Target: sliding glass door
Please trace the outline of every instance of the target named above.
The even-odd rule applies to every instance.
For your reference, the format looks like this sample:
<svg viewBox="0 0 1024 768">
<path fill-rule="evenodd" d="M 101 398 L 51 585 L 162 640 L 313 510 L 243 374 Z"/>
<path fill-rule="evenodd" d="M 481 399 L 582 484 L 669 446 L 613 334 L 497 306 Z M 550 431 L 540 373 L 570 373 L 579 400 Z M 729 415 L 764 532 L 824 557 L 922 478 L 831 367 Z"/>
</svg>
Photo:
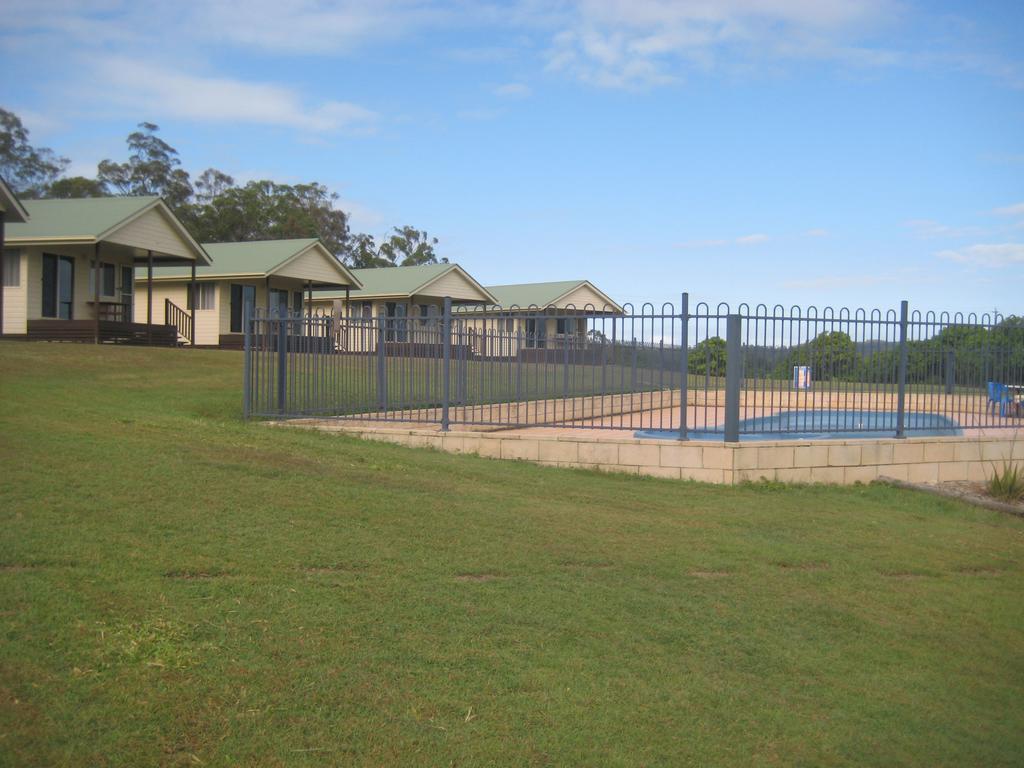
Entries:
<svg viewBox="0 0 1024 768">
<path fill-rule="evenodd" d="M 74 273 L 74 259 L 70 257 L 51 254 L 43 254 L 42 307 L 42 317 L 69 320 L 73 319 Z"/>
</svg>

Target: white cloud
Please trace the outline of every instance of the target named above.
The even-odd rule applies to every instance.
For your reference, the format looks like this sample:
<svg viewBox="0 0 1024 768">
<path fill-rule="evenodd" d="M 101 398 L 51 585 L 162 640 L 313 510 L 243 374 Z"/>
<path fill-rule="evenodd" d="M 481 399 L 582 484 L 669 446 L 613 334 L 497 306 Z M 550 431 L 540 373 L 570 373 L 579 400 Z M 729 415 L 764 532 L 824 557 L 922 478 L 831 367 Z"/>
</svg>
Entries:
<svg viewBox="0 0 1024 768">
<path fill-rule="evenodd" d="M 214 0 L 195 5 L 195 22 L 204 35 L 263 50 L 303 54 L 318 54 L 348 52 L 369 41 L 398 38 L 422 26 L 455 20 L 450 10 L 439 4 L 420 0 L 336 0 L 332 2 L 319 2 L 315 0 Z"/>
<path fill-rule="evenodd" d="M 121 57 L 114 57 L 100 61 L 96 66 L 96 82 L 101 85 L 89 96 L 127 105 L 135 111 L 153 115 L 155 119 L 168 117 L 206 122 L 250 123 L 291 127 L 312 132 L 371 131 L 378 116 L 373 111 L 350 102 L 326 101 L 310 105 L 303 102 L 298 93 L 282 85 L 192 74 Z"/>
<path fill-rule="evenodd" d="M 993 213 L 1003 216 L 1018 217 L 1024 217 L 1024 202 L 994 209 Z"/>
<path fill-rule="evenodd" d="M 555 35 L 549 56 L 549 68 L 570 73 L 596 85 L 612 87 L 649 87 L 676 81 L 681 64 L 711 70 L 725 57 L 754 59 L 764 57 L 779 59 L 822 58 L 844 59 L 867 65 L 890 64 L 892 53 L 857 47 L 852 42 L 896 16 L 896 0 L 668 0 L 578 0 L 569 26 Z"/>
<path fill-rule="evenodd" d="M 695 249 L 727 246 L 731 245 L 740 246 L 746 246 L 757 245 L 768 241 L 772 238 L 766 234 L 758 233 L 727 239 L 718 238 L 687 241 L 675 244 L 674 247 L 678 249 Z"/>
<path fill-rule="evenodd" d="M 981 228 L 972 226 L 960 227 L 951 226 L 929 219 L 913 219 L 903 222 L 904 226 L 910 229 L 916 236 L 924 239 L 965 237 L 978 234 L 982 232 Z"/>
<path fill-rule="evenodd" d="M 498 96 L 513 98 L 524 98 L 532 95 L 532 90 L 528 85 L 521 83 L 508 83 L 499 86 L 494 89 L 493 93 Z"/>
<path fill-rule="evenodd" d="M 1024 243 L 1003 243 L 1001 244 L 978 244 L 955 250 L 951 249 L 938 252 L 936 256 L 942 259 L 972 266 L 998 268 L 1019 264 L 1024 264 Z"/>
<path fill-rule="evenodd" d="M 367 205 L 354 200 L 342 198 L 335 202 L 335 207 L 345 211 L 349 216 L 350 227 L 355 231 L 368 231 L 379 228 L 385 221 L 385 217 L 383 213 Z"/>
<path fill-rule="evenodd" d="M 808 237 L 817 238 L 826 237 L 830 234 L 828 230 L 823 228 L 812 228 L 803 232 L 804 237 Z"/>
</svg>

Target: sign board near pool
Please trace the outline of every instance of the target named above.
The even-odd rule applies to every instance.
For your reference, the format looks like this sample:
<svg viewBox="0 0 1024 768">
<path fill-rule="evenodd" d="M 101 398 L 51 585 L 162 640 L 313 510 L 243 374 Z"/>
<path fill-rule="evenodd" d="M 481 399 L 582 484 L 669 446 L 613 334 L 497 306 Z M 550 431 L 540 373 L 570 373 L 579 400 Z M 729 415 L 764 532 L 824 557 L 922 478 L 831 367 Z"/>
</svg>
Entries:
<svg viewBox="0 0 1024 768">
<path fill-rule="evenodd" d="M 802 390 L 810 389 L 811 385 L 811 366 L 793 366 L 793 389 Z"/>
</svg>

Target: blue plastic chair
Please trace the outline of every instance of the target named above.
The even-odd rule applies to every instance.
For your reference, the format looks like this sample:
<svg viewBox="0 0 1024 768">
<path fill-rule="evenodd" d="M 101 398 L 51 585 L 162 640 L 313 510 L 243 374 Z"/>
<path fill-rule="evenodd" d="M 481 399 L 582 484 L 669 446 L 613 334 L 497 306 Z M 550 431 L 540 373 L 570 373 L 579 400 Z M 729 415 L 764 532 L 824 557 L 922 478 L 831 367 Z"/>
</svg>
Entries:
<svg viewBox="0 0 1024 768">
<path fill-rule="evenodd" d="M 1006 386 L 1000 383 L 990 381 L 987 383 L 988 391 L 989 409 L 993 412 L 998 405 L 998 408 L 1000 417 L 1006 417 L 1007 413 L 1007 407 L 1012 400 L 1010 391 Z"/>
</svg>

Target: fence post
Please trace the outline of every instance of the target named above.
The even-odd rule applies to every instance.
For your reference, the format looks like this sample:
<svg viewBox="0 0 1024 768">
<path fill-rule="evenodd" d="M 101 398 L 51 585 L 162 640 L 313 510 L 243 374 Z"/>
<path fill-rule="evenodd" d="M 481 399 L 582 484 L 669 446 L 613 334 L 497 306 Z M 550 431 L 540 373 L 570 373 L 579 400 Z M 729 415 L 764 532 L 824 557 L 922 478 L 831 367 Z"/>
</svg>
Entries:
<svg viewBox="0 0 1024 768">
<path fill-rule="evenodd" d="M 244 302 L 242 310 L 243 317 L 244 343 L 243 384 L 244 393 L 243 398 L 243 415 L 245 419 L 249 419 L 251 415 L 252 405 L 251 383 L 252 379 L 252 337 L 250 324 L 253 322 L 250 302 Z"/>
<path fill-rule="evenodd" d="M 451 346 L 451 310 L 452 302 L 451 297 L 444 297 L 442 325 L 443 363 L 443 388 L 442 415 L 441 427 L 442 431 L 449 431 L 450 425 Z"/>
<path fill-rule="evenodd" d="M 522 402 L 522 366 L 523 338 L 522 329 L 515 325 L 518 329 L 515 333 L 515 402 Z"/>
<path fill-rule="evenodd" d="M 900 317 L 900 351 L 898 371 L 898 391 L 896 437 L 905 438 L 905 406 L 908 362 L 908 301 L 904 300 L 901 302 Z"/>
<path fill-rule="evenodd" d="M 456 346 L 456 367 L 457 377 L 456 402 L 460 405 L 465 405 L 468 394 L 468 356 L 469 350 L 467 340 L 466 324 L 463 319 L 457 327 L 458 343 Z"/>
<path fill-rule="evenodd" d="M 277 310 L 278 323 L 277 344 L 278 348 L 277 393 L 277 403 L 279 413 L 284 414 L 286 406 L 288 365 L 287 355 L 288 339 L 288 325 L 286 313 L 279 308 Z"/>
<path fill-rule="evenodd" d="M 385 317 L 378 317 L 377 350 L 377 392 L 378 410 L 382 411 L 386 410 L 387 404 L 387 376 L 385 355 L 386 333 L 385 326 L 389 320 Z"/>
<path fill-rule="evenodd" d="M 946 394 L 953 394 L 955 386 L 955 352 L 953 348 L 949 348 L 946 353 L 945 370 L 945 378 Z"/>
<path fill-rule="evenodd" d="M 634 337 L 632 341 L 631 375 L 631 394 L 636 392 L 637 388 L 637 374 L 638 354 L 638 350 L 636 338 Z"/>
<path fill-rule="evenodd" d="M 680 313 L 681 328 L 680 339 L 681 350 L 680 371 L 681 376 L 680 389 L 680 417 L 679 440 L 683 441 L 687 440 L 688 424 L 688 326 L 688 293 L 684 292 L 681 296 Z"/>
<path fill-rule="evenodd" d="M 563 400 L 568 400 L 569 382 L 570 354 L 570 341 L 567 334 L 563 334 L 562 343 L 564 348 L 563 361 Z"/>
<path fill-rule="evenodd" d="M 724 438 L 725 442 L 739 442 L 739 405 L 742 375 L 741 324 L 741 317 L 737 314 L 728 314 L 726 324 L 727 359 L 726 364 L 726 392 Z"/>
</svg>

